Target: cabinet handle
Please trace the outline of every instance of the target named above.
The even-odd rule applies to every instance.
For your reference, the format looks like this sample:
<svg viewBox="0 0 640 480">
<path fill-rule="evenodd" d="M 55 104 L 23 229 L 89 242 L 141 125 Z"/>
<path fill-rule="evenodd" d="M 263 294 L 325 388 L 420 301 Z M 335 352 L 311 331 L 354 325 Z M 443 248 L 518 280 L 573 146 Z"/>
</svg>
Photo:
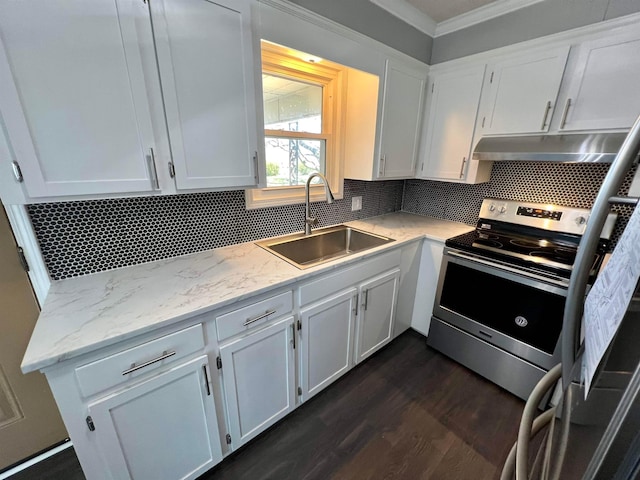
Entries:
<svg viewBox="0 0 640 480">
<path fill-rule="evenodd" d="M 380 159 L 380 165 L 379 172 L 379 176 L 384 176 L 386 167 L 386 155 L 382 155 Z"/>
<path fill-rule="evenodd" d="M 203 372 L 205 383 L 207 394 L 207 396 L 210 396 L 211 394 L 209 383 L 208 373 L 207 370 L 206 365 L 202 365 Z"/>
<path fill-rule="evenodd" d="M 545 107 L 542 123 L 541 128 L 541 130 L 544 130 L 549 112 L 551 109 L 551 101 L 548 101 Z"/>
<path fill-rule="evenodd" d="M 296 349 L 296 327 L 295 322 L 291 324 L 292 334 L 292 338 L 291 342 L 292 342 L 293 349 Z"/>
<path fill-rule="evenodd" d="M 12 167 L 14 175 L 15 178 L 17 182 L 21 183 L 25 180 L 24 179 L 21 169 L 17 161 L 13 161 L 12 163 Z"/>
<path fill-rule="evenodd" d="M 266 312 L 255 317 L 249 318 L 243 323 L 243 326 L 247 326 L 251 324 L 269 316 L 276 312 L 276 311 L 277 310 L 274 309 L 266 311 Z"/>
<path fill-rule="evenodd" d="M 364 300 L 362 306 L 363 304 L 363 310 L 365 311 L 367 310 L 368 302 L 368 289 L 363 291 Z"/>
<path fill-rule="evenodd" d="M 482 120 L 482 123 L 481 128 L 484 128 L 485 126 L 486 116 L 484 116 Z"/>
<path fill-rule="evenodd" d="M 152 176 L 153 188 L 156 190 L 160 190 L 159 180 L 158 175 L 155 159 L 155 154 L 153 148 L 150 148 L 150 155 L 148 156 L 150 169 Z"/>
<path fill-rule="evenodd" d="M 562 129 L 565 127 L 566 122 L 569 110 L 572 103 L 572 99 L 568 98 L 565 104 L 565 106 L 559 128 Z"/>
<path fill-rule="evenodd" d="M 125 376 L 133 372 L 163 360 L 172 356 L 176 355 L 176 351 L 163 351 L 162 355 L 156 358 L 136 366 L 135 363 L 128 369 L 122 372 L 122 375 Z"/>
<path fill-rule="evenodd" d="M 466 157 L 463 157 L 463 158 L 460 171 L 459 178 L 461 178 L 462 179 L 464 175 L 464 169 L 466 162 Z"/>
<path fill-rule="evenodd" d="M 255 176 L 254 174 L 255 183 L 257 186 L 260 182 L 259 177 L 259 170 L 258 153 L 259 152 L 255 151 L 252 159 L 253 161 L 255 171 L 254 169 Z"/>
</svg>

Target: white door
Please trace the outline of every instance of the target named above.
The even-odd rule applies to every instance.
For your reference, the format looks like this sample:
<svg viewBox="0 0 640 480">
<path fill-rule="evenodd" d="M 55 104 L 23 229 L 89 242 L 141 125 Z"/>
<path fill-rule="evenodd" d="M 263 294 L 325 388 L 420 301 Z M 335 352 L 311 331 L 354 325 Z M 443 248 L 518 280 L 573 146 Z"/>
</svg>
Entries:
<svg viewBox="0 0 640 480">
<path fill-rule="evenodd" d="M 222 363 L 222 375 L 233 448 L 239 447 L 286 415 L 295 407 L 295 348 L 294 321 L 293 317 L 287 317 L 265 328 L 224 346 L 219 350 Z"/>
<path fill-rule="evenodd" d="M 434 76 L 430 83 L 428 98 L 428 115 L 426 131 L 427 136 L 422 155 L 423 166 L 420 173 L 420 178 L 448 179 L 459 180 L 464 178 L 470 157 L 485 70 L 485 65 Z"/>
<path fill-rule="evenodd" d="M 526 54 L 494 64 L 490 74 L 490 93 L 483 126 L 481 132 L 487 134 L 531 133 L 548 131 L 553 111 L 557 109 L 556 101 L 570 48 L 568 46 L 530 54 Z"/>
<path fill-rule="evenodd" d="M 91 404 L 88 410 L 96 430 L 86 434 L 96 436 L 113 477 L 119 479 L 160 480 L 193 479 L 223 460 L 213 397 L 209 381 L 207 356 L 201 356 L 117 394 Z"/>
<path fill-rule="evenodd" d="M 353 345 L 354 323 L 358 292 L 357 288 L 351 288 L 301 310 L 300 314 L 301 328 L 298 332 L 300 337 L 301 373 L 301 382 L 303 402 L 323 389 L 345 373 L 353 366 Z"/>
<path fill-rule="evenodd" d="M 568 88 L 560 128 L 562 130 L 619 129 L 630 128 L 640 113 L 640 40 L 636 37 L 611 37 L 584 43 L 579 48 L 579 54 L 577 65 Z"/>
<path fill-rule="evenodd" d="M 423 103 L 424 88 L 426 81 L 426 73 L 415 70 L 392 59 L 388 59 L 386 64 L 381 131 L 380 155 L 377 178 L 410 178 L 414 177 L 419 140 Z"/>
<path fill-rule="evenodd" d="M 360 304 L 357 321 L 357 332 L 356 363 L 360 362 L 388 343 L 392 339 L 398 283 L 400 271 L 397 269 L 377 277 L 361 285 L 359 289 Z"/>
<path fill-rule="evenodd" d="M 177 187 L 184 189 L 249 186 L 257 184 L 255 158 L 258 149 L 257 144 L 255 69 L 249 2 L 244 0 L 159 0 L 151 2 L 152 13 L 161 80 Z"/>
<path fill-rule="evenodd" d="M 0 1 L 0 109 L 16 161 L 22 173 L 28 195 L 32 197 L 149 191 L 157 187 L 151 150 L 155 147 L 139 48 L 139 34 L 151 36 L 147 7 L 143 2 L 131 0 L 29 0 L 31 1 Z M 137 32 L 136 25 L 148 25 Z"/>
</svg>

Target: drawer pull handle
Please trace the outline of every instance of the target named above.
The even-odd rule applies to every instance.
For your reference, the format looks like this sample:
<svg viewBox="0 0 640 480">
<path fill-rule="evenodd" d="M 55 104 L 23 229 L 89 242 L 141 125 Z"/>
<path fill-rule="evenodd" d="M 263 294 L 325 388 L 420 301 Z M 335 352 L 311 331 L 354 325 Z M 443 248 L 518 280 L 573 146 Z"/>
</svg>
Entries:
<svg viewBox="0 0 640 480">
<path fill-rule="evenodd" d="M 277 309 L 272 309 L 274 310 L 269 310 L 262 314 L 252 318 L 248 318 L 243 324 L 243 326 L 247 326 L 251 324 L 267 317 L 275 313 Z"/>
<path fill-rule="evenodd" d="M 122 372 L 122 375 L 125 376 L 133 372 L 158 362 L 175 355 L 177 351 L 163 351 L 162 355 L 156 358 L 143 363 L 139 365 L 132 364 L 131 368 L 128 369 Z"/>
</svg>

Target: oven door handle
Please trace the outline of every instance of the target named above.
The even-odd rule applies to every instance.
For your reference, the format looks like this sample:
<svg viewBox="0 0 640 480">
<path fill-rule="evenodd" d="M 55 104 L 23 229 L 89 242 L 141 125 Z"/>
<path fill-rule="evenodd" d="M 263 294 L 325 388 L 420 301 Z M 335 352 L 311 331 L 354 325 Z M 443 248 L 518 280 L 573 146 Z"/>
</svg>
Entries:
<svg viewBox="0 0 640 480">
<path fill-rule="evenodd" d="M 491 270 L 486 273 L 491 273 L 501 277 L 516 281 L 516 282 L 534 287 L 540 287 L 544 290 L 564 296 L 566 296 L 567 284 L 561 281 L 548 278 L 527 272 L 502 264 L 497 264 L 479 257 L 462 253 L 458 251 L 447 249 L 443 255 L 460 259 L 473 269 L 473 264 L 479 264 L 487 267 Z M 499 272 L 507 272 L 513 274 L 506 277 Z M 512 275 L 516 275 L 519 279 L 512 278 Z M 487 269 L 481 269 L 483 272 Z"/>
</svg>

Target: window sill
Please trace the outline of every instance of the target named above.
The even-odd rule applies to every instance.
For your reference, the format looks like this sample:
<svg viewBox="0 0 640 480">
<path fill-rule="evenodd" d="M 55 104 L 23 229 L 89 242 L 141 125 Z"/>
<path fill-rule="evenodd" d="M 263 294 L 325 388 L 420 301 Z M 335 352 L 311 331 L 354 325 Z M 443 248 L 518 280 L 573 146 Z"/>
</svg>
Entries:
<svg viewBox="0 0 640 480">
<path fill-rule="evenodd" d="M 275 187 L 260 189 L 249 189 L 245 190 L 245 201 L 247 210 L 305 203 L 305 188 L 301 186 L 293 187 Z M 310 202 L 326 201 L 323 185 L 312 185 L 310 193 Z M 340 182 L 339 188 L 330 187 L 335 199 L 342 199 L 344 194 L 343 189 L 343 182 Z"/>
</svg>

